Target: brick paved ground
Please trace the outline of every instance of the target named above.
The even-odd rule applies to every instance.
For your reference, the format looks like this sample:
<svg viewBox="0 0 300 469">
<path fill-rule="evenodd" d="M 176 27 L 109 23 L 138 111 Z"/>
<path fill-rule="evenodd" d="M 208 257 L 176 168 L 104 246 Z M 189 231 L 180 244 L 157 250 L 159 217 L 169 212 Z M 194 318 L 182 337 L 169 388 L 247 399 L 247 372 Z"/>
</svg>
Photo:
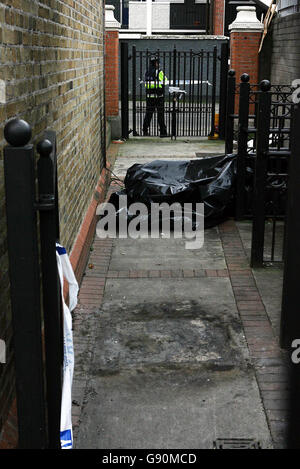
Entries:
<svg viewBox="0 0 300 469">
<path fill-rule="evenodd" d="M 275 448 L 284 448 L 286 444 L 286 436 L 289 413 L 288 388 L 289 390 L 288 359 L 287 354 L 280 349 L 277 337 L 274 332 L 252 272 L 238 230 L 234 221 L 229 221 L 219 227 L 224 251 L 233 291 L 244 329 L 251 359 L 254 366 L 264 408 L 266 413 Z"/>
</svg>

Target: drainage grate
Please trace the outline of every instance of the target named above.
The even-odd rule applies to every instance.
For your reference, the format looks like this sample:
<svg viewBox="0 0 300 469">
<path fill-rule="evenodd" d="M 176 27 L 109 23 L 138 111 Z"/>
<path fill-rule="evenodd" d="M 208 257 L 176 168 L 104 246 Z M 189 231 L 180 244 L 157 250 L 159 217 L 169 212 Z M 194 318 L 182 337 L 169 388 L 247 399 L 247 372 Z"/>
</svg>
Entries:
<svg viewBox="0 0 300 469">
<path fill-rule="evenodd" d="M 260 443 L 257 441 L 253 439 L 236 438 L 230 439 L 231 438 L 225 439 L 218 439 L 213 443 L 214 449 L 261 449 Z"/>
</svg>

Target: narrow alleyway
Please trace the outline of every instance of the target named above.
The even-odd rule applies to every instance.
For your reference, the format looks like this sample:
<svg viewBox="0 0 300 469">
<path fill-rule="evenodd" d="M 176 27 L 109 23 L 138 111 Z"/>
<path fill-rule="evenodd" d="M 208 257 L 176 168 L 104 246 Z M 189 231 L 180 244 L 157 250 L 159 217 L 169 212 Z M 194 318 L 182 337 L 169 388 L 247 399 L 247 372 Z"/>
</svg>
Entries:
<svg viewBox="0 0 300 469">
<path fill-rule="evenodd" d="M 79 304 L 74 313 L 75 373 L 73 391 L 73 423 L 76 448 L 212 448 L 216 438 L 252 438 L 260 443 L 263 448 L 283 447 L 286 407 L 284 396 L 286 385 L 285 359 L 277 345 L 276 333 L 280 287 L 280 270 L 274 271 L 269 279 L 261 272 L 252 273 L 247 257 L 247 224 L 238 227 L 231 219 L 221 225 L 205 231 L 205 243 L 203 249 L 187 250 L 183 239 L 163 239 L 136 240 L 128 239 L 102 240 L 95 238 L 80 291 Z M 190 158 L 203 156 L 207 153 L 223 153 L 223 147 L 219 142 L 179 140 L 175 143 L 135 139 L 123 144 L 110 145 L 117 156 L 113 170 L 117 176 L 124 177 L 128 167 L 137 162 L 162 158 Z M 117 190 L 118 186 L 112 184 L 111 191 Z M 272 314 L 271 321 L 268 315 L 268 305 Z"/>
</svg>

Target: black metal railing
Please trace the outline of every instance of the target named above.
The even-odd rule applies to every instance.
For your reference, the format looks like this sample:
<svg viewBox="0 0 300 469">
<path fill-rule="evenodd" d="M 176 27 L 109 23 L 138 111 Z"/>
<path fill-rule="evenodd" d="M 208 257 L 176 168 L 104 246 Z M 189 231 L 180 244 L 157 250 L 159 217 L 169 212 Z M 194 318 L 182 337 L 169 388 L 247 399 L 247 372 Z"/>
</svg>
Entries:
<svg viewBox="0 0 300 469">
<path fill-rule="evenodd" d="M 286 90 L 281 87 L 272 87 L 269 81 L 263 80 L 260 85 L 257 109 L 256 144 L 253 199 L 253 216 L 251 266 L 262 266 L 264 262 L 274 262 L 283 260 L 285 236 L 284 232 L 286 211 L 290 152 L 290 132 L 292 103 L 292 89 Z"/>
<path fill-rule="evenodd" d="M 265 262 L 282 262 L 283 256 L 284 230 L 284 221 L 286 210 L 286 204 L 288 169 L 288 164 L 290 153 L 290 128 L 293 87 L 285 85 L 272 85 L 267 80 L 263 80 L 259 85 L 249 83 L 249 75 L 243 73 L 240 84 L 236 85 L 234 72 L 230 71 L 228 75 L 228 84 L 226 132 L 226 152 L 231 154 L 234 150 L 234 141 L 236 141 L 237 165 L 236 204 L 236 220 L 253 219 L 251 259 L 251 266 L 261 266 Z"/>
<path fill-rule="evenodd" d="M 36 170 L 34 146 L 30 144 L 31 130 L 29 124 L 22 120 L 13 119 L 5 127 L 4 133 L 8 144 L 4 149 L 4 165 L 6 197 L 7 230 L 13 330 L 19 436 L 19 448 L 60 448 L 60 421 L 63 354 L 63 339 L 61 293 L 57 268 L 56 253 L 56 243 L 59 239 L 59 225 L 55 133 L 51 131 L 46 132 L 45 137 L 36 147 L 40 156 Z"/>
</svg>

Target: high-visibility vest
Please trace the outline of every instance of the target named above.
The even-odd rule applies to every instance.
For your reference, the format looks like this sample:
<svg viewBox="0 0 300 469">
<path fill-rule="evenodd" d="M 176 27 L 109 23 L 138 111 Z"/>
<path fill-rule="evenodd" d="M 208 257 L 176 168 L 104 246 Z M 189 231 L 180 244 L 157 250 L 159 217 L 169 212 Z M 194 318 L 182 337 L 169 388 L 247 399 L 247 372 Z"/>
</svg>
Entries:
<svg viewBox="0 0 300 469">
<path fill-rule="evenodd" d="M 166 85 L 169 83 L 167 78 L 162 70 L 160 70 L 158 74 L 156 79 L 152 79 L 148 80 L 146 78 L 145 84 L 147 95 L 147 96 L 151 97 L 155 97 L 160 95 L 162 91 L 164 85 Z M 153 92 L 153 93 L 150 92 L 154 91 Z"/>
</svg>

